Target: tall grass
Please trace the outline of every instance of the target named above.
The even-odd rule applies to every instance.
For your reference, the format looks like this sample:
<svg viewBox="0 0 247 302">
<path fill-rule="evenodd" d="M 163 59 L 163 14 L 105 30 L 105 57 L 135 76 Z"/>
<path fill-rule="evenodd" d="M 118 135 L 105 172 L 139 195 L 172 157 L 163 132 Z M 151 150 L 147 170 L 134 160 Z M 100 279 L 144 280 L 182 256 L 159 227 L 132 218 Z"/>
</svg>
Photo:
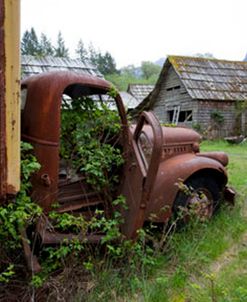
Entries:
<svg viewBox="0 0 247 302">
<path fill-rule="evenodd" d="M 169 239 L 166 252 L 161 258 L 160 263 L 160 267 L 152 278 L 144 284 L 145 291 L 138 298 L 131 301 L 148 301 L 153 302 L 164 301 L 191 302 L 210 301 L 214 302 L 247 301 L 247 268 L 246 251 L 241 244 L 247 244 L 241 242 L 243 234 L 247 231 L 247 220 L 244 214 L 246 205 L 247 183 L 247 145 L 231 145 L 223 141 L 204 141 L 201 146 L 201 151 L 225 151 L 229 157 L 228 173 L 229 177 L 229 185 L 233 187 L 237 193 L 236 203 L 235 208 L 223 207 L 220 212 L 208 222 L 203 224 L 193 223 L 184 230 L 173 234 Z M 223 271 L 216 274 L 211 268 L 235 245 L 241 247 L 233 259 L 225 266 Z"/>
<path fill-rule="evenodd" d="M 201 147 L 201 151 L 225 151 L 229 156 L 230 161 L 228 167 L 229 183 L 237 192 L 236 206 L 232 208 L 225 205 L 210 221 L 203 223 L 193 222 L 183 229 L 173 233 L 168 239 L 163 251 L 158 252 L 155 257 L 155 262 L 151 270 L 149 266 L 139 269 L 125 267 L 125 275 L 115 268 L 110 267 L 105 271 L 97 273 L 94 290 L 88 295 L 88 301 L 118 301 L 171 302 L 210 302 L 247 301 L 247 269 L 246 250 L 242 244 L 243 235 L 247 230 L 247 220 L 244 214 L 245 201 L 247 192 L 247 145 L 230 145 L 223 141 L 212 142 L 204 141 Z M 214 271 L 214 266 L 234 246 L 241 246 L 229 263 L 225 263 L 224 270 Z M 75 301 L 83 301 L 81 298 Z"/>
</svg>

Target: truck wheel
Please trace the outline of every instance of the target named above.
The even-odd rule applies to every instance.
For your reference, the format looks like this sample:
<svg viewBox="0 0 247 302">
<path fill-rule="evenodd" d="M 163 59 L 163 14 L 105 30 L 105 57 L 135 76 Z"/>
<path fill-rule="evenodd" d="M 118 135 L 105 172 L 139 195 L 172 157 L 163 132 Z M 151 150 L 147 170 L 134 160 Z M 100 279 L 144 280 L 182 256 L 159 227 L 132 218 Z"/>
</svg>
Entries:
<svg viewBox="0 0 247 302">
<path fill-rule="evenodd" d="M 220 199 L 220 188 L 218 184 L 214 178 L 204 177 L 200 176 L 198 177 L 194 177 L 185 182 L 185 184 L 180 190 L 178 194 L 174 203 L 173 209 L 175 216 L 175 218 L 182 222 L 187 223 L 192 217 L 196 217 L 201 221 L 207 220 L 211 218 L 218 207 Z"/>
</svg>

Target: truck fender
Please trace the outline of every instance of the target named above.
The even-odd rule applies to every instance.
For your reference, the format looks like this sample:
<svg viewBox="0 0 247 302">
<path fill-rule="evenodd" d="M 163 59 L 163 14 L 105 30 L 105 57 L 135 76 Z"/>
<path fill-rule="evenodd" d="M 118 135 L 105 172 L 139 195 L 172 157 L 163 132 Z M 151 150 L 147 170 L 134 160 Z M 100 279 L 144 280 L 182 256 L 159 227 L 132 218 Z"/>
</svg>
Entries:
<svg viewBox="0 0 247 302">
<path fill-rule="evenodd" d="M 182 154 L 168 159 L 161 163 L 157 175 L 154 188 L 146 210 L 146 219 L 149 220 L 151 216 L 155 217 L 155 221 L 162 222 L 166 221 L 171 216 L 173 204 L 179 191 L 179 183 L 184 182 L 193 175 L 198 175 L 202 173 L 207 177 L 215 177 L 222 188 L 227 182 L 227 175 L 224 166 L 218 161 L 212 158 L 202 156 L 198 156 L 195 154 Z"/>
</svg>

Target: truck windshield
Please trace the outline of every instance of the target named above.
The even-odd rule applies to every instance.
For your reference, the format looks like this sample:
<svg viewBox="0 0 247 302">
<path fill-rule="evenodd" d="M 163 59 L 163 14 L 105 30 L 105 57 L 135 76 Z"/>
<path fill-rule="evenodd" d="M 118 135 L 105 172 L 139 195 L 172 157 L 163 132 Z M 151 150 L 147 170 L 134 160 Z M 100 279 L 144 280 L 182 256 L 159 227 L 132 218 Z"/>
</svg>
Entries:
<svg viewBox="0 0 247 302">
<path fill-rule="evenodd" d="M 139 135 L 137 143 L 139 151 L 143 161 L 146 168 L 147 170 L 148 168 L 150 163 L 152 152 L 153 146 L 151 142 L 145 132 L 141 132 L 140 137 Z"/>
</svg>

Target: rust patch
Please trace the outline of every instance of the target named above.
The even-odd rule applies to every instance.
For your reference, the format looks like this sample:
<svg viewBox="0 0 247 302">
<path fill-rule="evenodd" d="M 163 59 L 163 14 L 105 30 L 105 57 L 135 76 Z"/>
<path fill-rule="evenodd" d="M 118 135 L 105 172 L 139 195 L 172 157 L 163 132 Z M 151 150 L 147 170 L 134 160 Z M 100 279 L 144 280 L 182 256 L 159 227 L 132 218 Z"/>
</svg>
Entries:
<svg viewBox="0 0 247 302">
<path fill-rule="evenodd" d="M 16 195 L 18 192 L 14 186 L 13 185 L 9 185 L 8 183 L 7 188 L 7 193 L 11 195 Z"/>
</svg>

